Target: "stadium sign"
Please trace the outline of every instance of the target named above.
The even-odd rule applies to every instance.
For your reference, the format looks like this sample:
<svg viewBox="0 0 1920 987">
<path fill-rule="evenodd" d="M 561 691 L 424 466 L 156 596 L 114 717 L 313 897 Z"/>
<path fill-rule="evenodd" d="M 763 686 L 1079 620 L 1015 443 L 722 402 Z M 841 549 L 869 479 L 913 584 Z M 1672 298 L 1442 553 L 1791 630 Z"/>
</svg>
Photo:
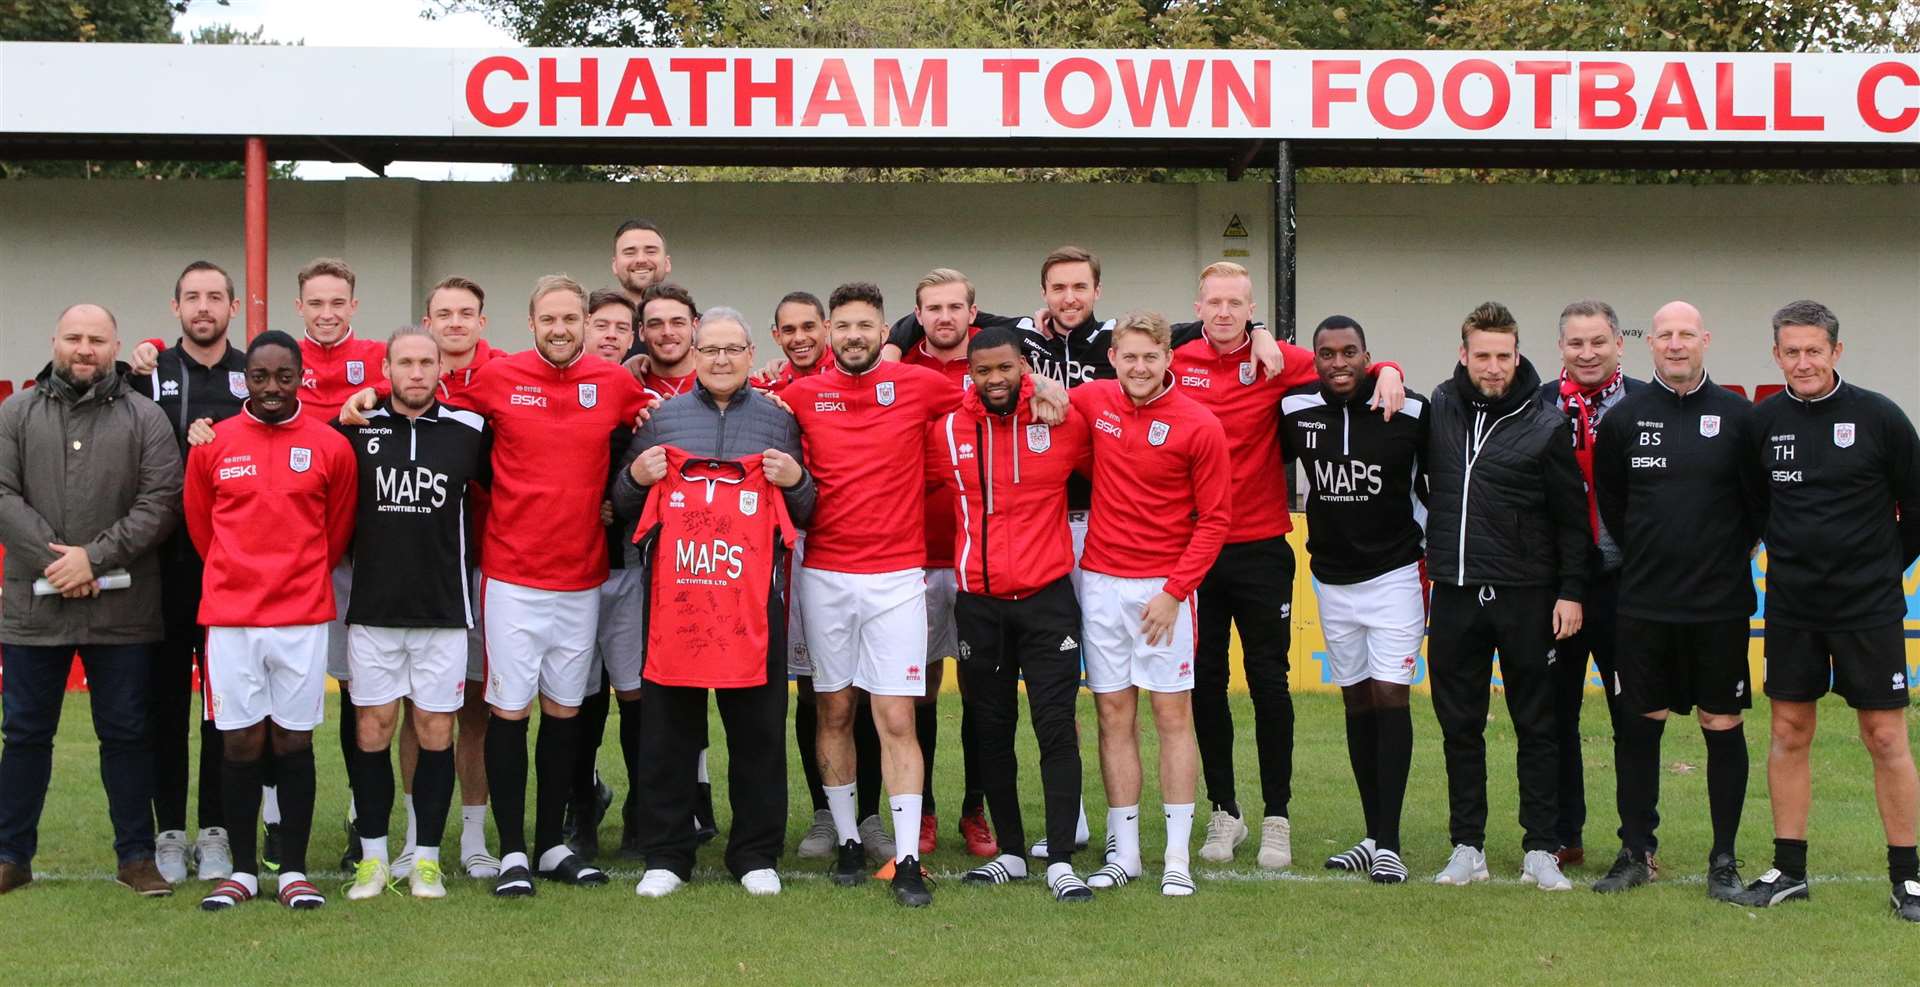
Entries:
<svg viewBox="0 0 1920 987">
<path fill-rule="evenodd" d="M 504 50 L 0 43 L 0 134 L 205 134 L 209 130 L 253 136 L 720 139 L 728 138 L 1061 139 L 1273 138 L 1350 140 L 1920 143 L 1920 56 L 1881 54 L 1691 54 L 1590 52 L 526 49 Z"/>
</svg>

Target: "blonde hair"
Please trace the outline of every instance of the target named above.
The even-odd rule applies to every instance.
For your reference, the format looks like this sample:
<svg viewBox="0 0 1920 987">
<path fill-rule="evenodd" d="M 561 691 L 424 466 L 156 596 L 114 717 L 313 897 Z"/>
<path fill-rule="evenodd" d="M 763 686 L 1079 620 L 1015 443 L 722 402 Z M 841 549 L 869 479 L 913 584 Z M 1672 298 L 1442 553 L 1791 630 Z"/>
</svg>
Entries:
<svg viewBox="0 0 1920 987">
<path fill-rule="evenodd" d="M 577 298 L 583 311 L 587 309 L 588 299 L 587 292 L 579 282 L 564 274 L 547 274 L 537 280 L 529 300 L 529 316 L 533 315 L 536 304 L 545 295 L 557 292 L 568 292 Z"/>
<path fill-rule="evenodd" d="M 1220 277 L 1222 278 L 1243 277 L 1251 279 L 1248 270 L 1242 265 L 1229 261 L 1218 261 L 1208 265 L 1200 274 L 1199 279 L 1202 283 L 1210 278 Z"/>
<path fill-rule="evenodd" d="M 956 269 L 946 268 L 935 268 L 922 277 L 916 284 L 915 295 L 916 308 L 920 303 L 922 291 L 926 288 L 947 284 L 963 284 L 966 288 L 966 301 L 969 306 L 975 305 L 975 288 L 966 275 Z"/>
<path fill-rule="evenodd" d="M 1157 312 L 1145 311 L 1128 312 L 1117 320 L 1111 332 L 1111 345 L 1117 347 L 1120 337 L 1129 333 L 1135 333 L 1147 336 L 1161 348 L 1166 349 L 1170 347 L 1172 334 L 1168 321 Z"/>
</svg>

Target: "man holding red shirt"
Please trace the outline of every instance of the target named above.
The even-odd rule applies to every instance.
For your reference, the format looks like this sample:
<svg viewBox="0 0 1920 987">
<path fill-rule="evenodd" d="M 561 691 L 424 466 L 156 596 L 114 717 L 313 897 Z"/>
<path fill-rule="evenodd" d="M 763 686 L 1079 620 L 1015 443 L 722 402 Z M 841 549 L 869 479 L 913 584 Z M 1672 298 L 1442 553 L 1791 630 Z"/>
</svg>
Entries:
<svg viewBox="0 0 1920 987">
<path fill-rule="evenodd" d="M 1237 801 L 1233 760 L 1234 728 L 1228 697 L 1230 630 L 1239 626 L 1246 679 L 1255 712 L 1255 733 L 1264 809 L 1259 866 L 1286 868 L 1292 861 L 1289 813 L 1293 756 L 1294 712 L 1289 688 L 1290 612 L 1296 559 L 1286 538 L 1291 526 L 1287 468 L 1283 462 L 1279 437 L 1282 396 L 1290 389 L 1317 381 L 1312 353 L 1291 343 L 1279 343 L 1282 368 L 1278 375 L 1263 374 L 1254 353 L 1252 280 L 1243 266 L 1223 260 L 1201 271 L 1195 307 L 1199 336 L 1174 350 L 1172 360 L 1177 388 L 1213 412 L 1227 435 L 1232 465 L 1233 525 L 1224 548 L 1200 585 L 1192 712 L 1212 811 L 1200 857 L 1226 863 L 1250 833 Z M 1403 399 L 1399 367 L 1379 362 L 1375 404 L 1396 412 Z"/>
<path fill-rule="evenodd" d="M 607 876 L 571 853 L 561 836 L 579 730 L 576 715 L 585 692 L 597 635 L 600 584 L 607 578 L 606 539 L 600 519 L 610 461 L 610 434 L 649 403 L 648 395 L 625 369 L 584 354 L 587 292 L 569 277 L 549 274 L 537 282 L 528 306 L 535 349 L 489 362 L 464 398 L 495 431 L 493 496 L 482 548 L 484 615 L 489 663 L 487 699 L 493 711 L 486 742 L 487 775 L 503 852 L 496 896 L 531 896 L 533 862 L 542 877 L 578 885 L 604 885 Z M 535 834 L 538 861 L 530 861 L 524 828 L 528 721 L 537 693 L 543 715 L 535 766 L 538 781 Z"/>
<path fill-rule="evenodd" d="M 225 806 L 235 871 L 201 902 L 205 910 L 223 910 L 258 895 L 257 821 L 261 800 L 261 755 L 271 741 L 278 775 L 282 813 L 279 901 L 292 909 L 318 908 L 325 899 L 304 876 L 316 784 L 310 734 L 323 718 L 327 626 L 338 610 L 328 573 L 348 551 L 357 501 L 357 465 L 347 440 L 321 419 L 304 414 L 299 395 L 302 367 L 300 349 L 286 333 L 267 332 L 249 346 L 246 374 L 249 396 L 242 413 L 216 424 L 212 440 L 190 451 L 185 488 L 185 520 L 196 548 L 206 561 L 199 623 L 208 627 L 208 667 L 212 716 L 223 733 Z"/>
<path fill-rule="evenodd" d="M 1141 875 L 1138 821 L 1141 772 L 1137 731 L 1137 689 L 1148 689 L 1160 747 L 1160 772 L 1167 833 L 1162 893 L 1181 897 L 1194 893 L 1188 855 L 1198 758 L 1189 693 L 1193 687 L 1195 591 L 1219 554 L 1231 523 L 1231 467 L 1225 434 L 1213 413 L 1174 387 L 1170 363 L 1171 327 L 1155 313 L 1134 313 L 1115 323 L 1109 357 L 1119 379 L 1084 383 L 1070 392 L 1073 409 L 1088 418 L 1092 429 L 1093 504 L 1083 557 L 1079 596 L 1083 617 L 1087 681 L 1098 708 L 1103 781 L 1109 802 L 1108 829 L 1111 846 L 1107 862 L 1088 882 L 1096 887 L 1115 887 Z"/>
</svg>

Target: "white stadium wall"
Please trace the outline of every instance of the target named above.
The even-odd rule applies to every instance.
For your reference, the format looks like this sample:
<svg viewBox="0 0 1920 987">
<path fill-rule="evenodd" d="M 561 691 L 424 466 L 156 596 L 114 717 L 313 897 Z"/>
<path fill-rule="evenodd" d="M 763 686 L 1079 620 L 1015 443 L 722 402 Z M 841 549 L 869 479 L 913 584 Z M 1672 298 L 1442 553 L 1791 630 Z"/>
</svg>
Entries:
<svg viewBox="0 0 1920 987">
<path fill-rule="evenodd" d="M 1254 270 L 1261 313 L 1270 299 L 1271 187 L 1264 182 L 1122 185 L 903 184 L 658 184 L 426 183 L 402 180 L 273 183 L 270 216 L 271 324 L 299 331 L 292 307 L 294 270 L 315 255 L 343 255 L 360 275 L 358 328 L 371 337 L 419 316 L 423 288 L 453 272 L 474 278 L 490 290 L 491 339 L 513 350 L 525 346 L 524 294 L 538 274 L 565 270 L 592 287 L 609 284 L 610 231 L 625 216 L 653 217 L 667 233 L 675 274 L 703 305 L 729 304 L 765 321 L 780 294 L 799 287 L 824 295 L 841 280 L 874 279 L 888 292 L 890 314 L 906 310 L 915 278 L 931 266 L 955 266 L 974 276 L 983 308 L 1010 314 L 1038 305 L 1037 262 L 1051 247 L 1076 242 L 1104 259 L 1103 315 L 1143 306 L 1190 319 L 1193 275 L 1208 262 L 1230 256 Z M 1697 303 L 1717 335 L 1708 366 L 1720 381 L 1753 390 L 1781 380 L 1767 353 L 1767 317 L 1778 304 L 1803 296 L 1824 300 L 1840 314 L 1846 346 L 1841 372 L 1920 413 L 1920 186 L 1643 186 L 1307 185 L 1299 193 L 1299 313 L 1302 335 L 1323 315 L 1342 311 L 1368 325 L 1374 355 L 1400 360 L 1416 385 L 1426 389 L 1451 370 L 1459 317 L 1484 298 L 1506 301 L 1521 319 L 1523 350 L 1551 373 L 1553 320 L 1566 300 L 1590 295 L 1612 301 L 1629 333 L 1639 333 L 1659 304 L 1679 296 Z M 46 362 L 48 336 L 59 309 L 78 300 L 102 301 L 119 315 L 125 339 L 178 333 L 165 306 L 172 279 L 188 260 L 205 257 L 242 270 L 241 189 L 238 182 L 0 182 L 0 377 L 16 386 Z M 1629 340 L 1628 372 L 1649 372 L 1644 343 Z M 1236 216 L 1248 236 L 1224 236 Z M 762 324 L 759 359 L 773 355 Z"/>
</svg>

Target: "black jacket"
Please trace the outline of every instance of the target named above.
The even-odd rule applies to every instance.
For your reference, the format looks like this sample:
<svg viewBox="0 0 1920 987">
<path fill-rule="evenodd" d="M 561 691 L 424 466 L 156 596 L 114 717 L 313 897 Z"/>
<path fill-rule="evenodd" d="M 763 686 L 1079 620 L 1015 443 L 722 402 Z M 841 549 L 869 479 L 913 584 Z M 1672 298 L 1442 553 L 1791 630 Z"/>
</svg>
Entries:
<svg viewBox="0 0 1920 987">
<path fill-rule="evenodd" d="M 1757 606 L 1748 558 L 1764 523 L 1766 494 L 1753 435 L 1754 409 L 1750 401 L 1715 384 L 1709 376 L 1689 394 L 1680 395 L 1658 380 L 1629 394 L 1602 418 L 1594 454 L 1594 477 L 1599 509 L 1607 530 L 1614 533 L 1624 557 L 1619 590 L 1618 612 L 1641 619 L 1685 623 L 1747 618 Z"/>
<path fill-rule="evenodd" d="M 1463 365 L 1432 393 L 1426 462 L 1431 490 L 1428 529 L 1428 573 L 1433 580 L 1454 585 L 1551 586 L 1562 600 L 1582 600 L 1592 540 L 1583 481 L 1573 452 L 1570 424 L 1560 410 L 1539 403 L 1540 377 L 1528 360 L 1521 356 L 1512 386 L 1504 397 L 1490 402 L 1479 394 Z"/>
<path fill-rule="evenodd" d="M 480 415 L 436 402 L 415 420 L 391 410 L 390 400 L 369 413 L 366 425 L 341 427 L 357 457 L 359 493 L 353 543 L 354 587 L 346 616 L 347 623 L 383 627 L 471 627 L 472 603 L 468 596 L 470 484 L 490 482 L 491 434 Z"/>
<path fill-rule="evenodd" d="M 1308 552 L 1313 575 L 1322 583 L 1341 585 L 1363 582 L 1421 560 L 1423 552 L 1420 503 L 1427 495 L 1423 459 L 1428 429 L 1427 402 L 1410 392 L 1401 411 L 1384 422 L 1377 410 L 1367 407 L 1376 380 L 1364 374 L 1356 391 L 1343 402 L 1318 382 L 1293 389 L 1282 398 L 1282 439 L 1288 458 L 1300 462 L 1307 478 Z"/>
<path fill-rule="evenodd" d="M 1602 515 L 1598 529 L 1594 534 L 1595 551 L 1589 556 L 1590 578 L 1599 578 L 1600 574 L 1618 572 L 1622 562 L 1621 551 Z M 1606 415 L 1624 399 L 1648 386 L 1647 382 L 1623 375 L 1623 387 L 1598 412 L 1603 423 Z M 1559 408 L 1560 380 L 1557 376 L 1546 379 L 1541 385 L 1540 400 L 1544 407 Z M 1568 419 L 1572 427 L 1572 437 L 1577 450 L 1584 439 L 1575 418 L 1569 413 Z M 1583 475 L 1583 481 L 1591 486 L 1592 477 Z"/>
<path fill-rule="evenodd" d="M 1756 407 L 1755 436 L 1769 488 L 1769 508 L 1763 537 L 1767 548 L 1765 619 L 1788 626 L 1837 630 L 1859 630 L 1900 622 L 1907 614 L 1901 576 L 1920 554 L 1920 441 L 1909 418 L 1887 397 L 1837 379 L 1836 389 L 1824 397 L 1804 402 L 1786 389 Z"/>
</svg>

